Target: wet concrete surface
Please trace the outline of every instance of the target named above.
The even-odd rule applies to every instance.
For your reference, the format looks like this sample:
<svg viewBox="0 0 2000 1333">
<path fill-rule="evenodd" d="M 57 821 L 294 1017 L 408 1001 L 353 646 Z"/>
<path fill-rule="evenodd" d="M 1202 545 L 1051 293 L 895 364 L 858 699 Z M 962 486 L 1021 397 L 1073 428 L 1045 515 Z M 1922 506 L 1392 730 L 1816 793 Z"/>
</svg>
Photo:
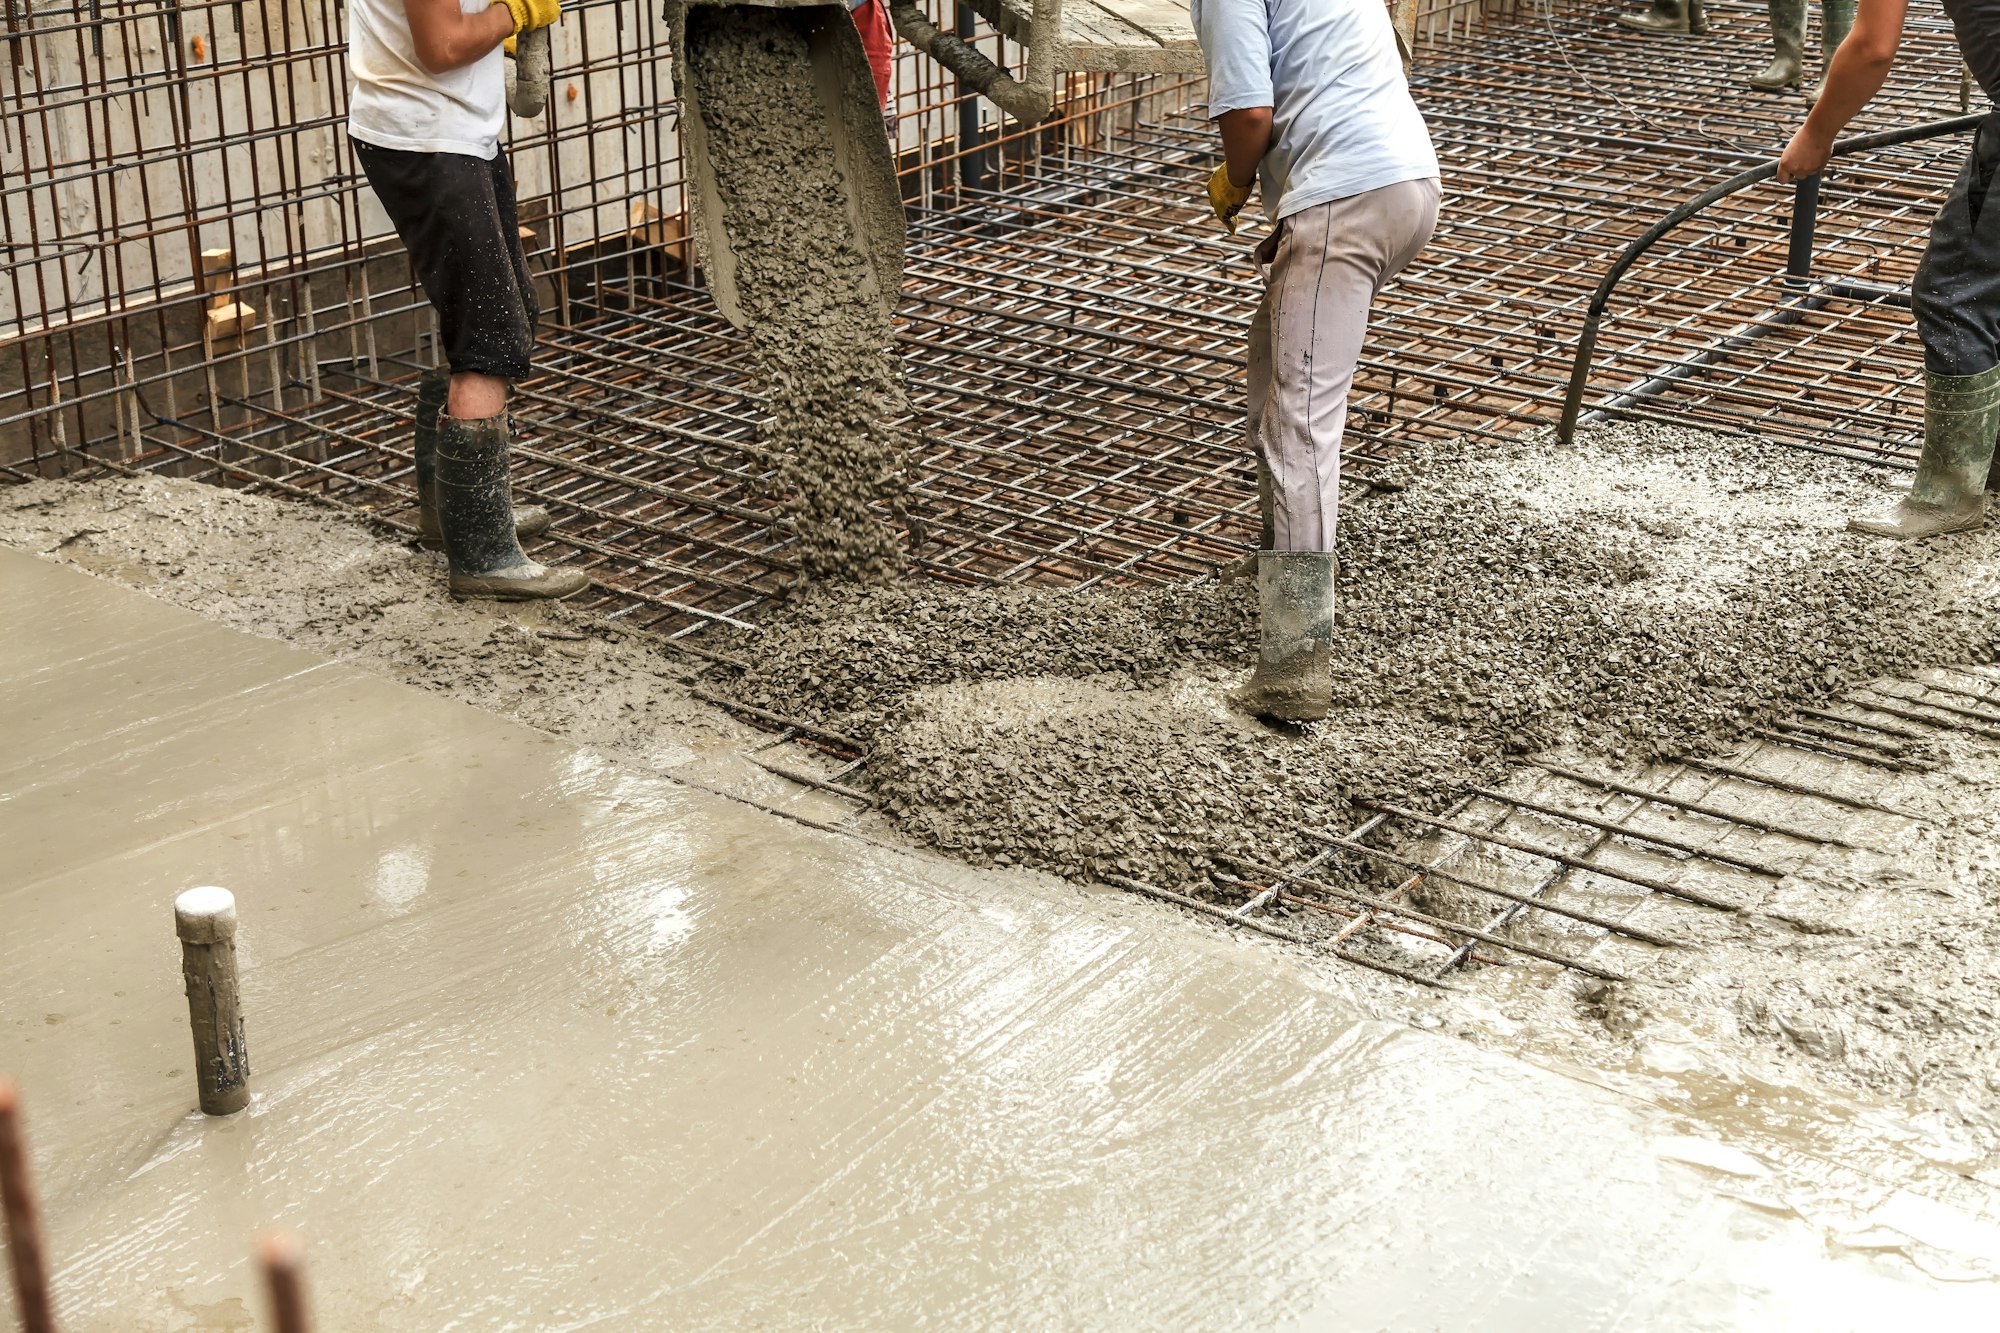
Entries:
<svg viewBox="0 0 2000 1333">
<path fill-rule="evenodd" d="M 1449 1039 L 1367 1019 L 1286 957 L 1202 934 L 1132 902 L 821 834 L 602 759 L 493 715 L 219 626 L 70 569 L 0 551 L 0 676 L 11 702 L 0 765 L 0 1067 L 21 1079 L 66 1329 L 252 1328 L 251 1235 L 271 1223 L 301 1231 L 322 1327 L 380 1329 L 814 1327 L 1864 1328 L 1977 1325 L 2000 1295 L 1975 1261 L 2000 1256 L 2000 1232 L 1973 1211 L 1890 1190 L 1871 1224 L 1836 1235 L 1810 1220 L 1782 1176 L 1733 1140 L 1738 1107 L 1696 1117 Z M 249 1113 L 223 1122 L 196 1115 L 170 902 L 197 882 L 236 890 L 255 1096 Z M 1906 1240 L 1920 1230 L 1960 1265 L 1917 1267 Z"/>
</svg>

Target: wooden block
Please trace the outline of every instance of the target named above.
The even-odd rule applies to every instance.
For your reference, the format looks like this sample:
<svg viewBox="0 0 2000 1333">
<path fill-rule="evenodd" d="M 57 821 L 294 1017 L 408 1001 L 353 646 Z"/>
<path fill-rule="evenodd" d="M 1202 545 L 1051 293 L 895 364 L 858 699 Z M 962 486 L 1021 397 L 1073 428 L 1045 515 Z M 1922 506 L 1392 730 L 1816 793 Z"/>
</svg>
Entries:
<svg viewBox="0 0 2000 1333">
<path fill-rule="evenodd" d="M 647 201 L 634 199 L 629 214 L 630 225 L 628 234 L 637 247 L 657 247 L 678 255 L 687 239 L 685 219 L 682 215 L 666 216 L 661 209 Z"/>
<path fill-rule="evenodd" d="M 244 338 L 258 326 L 258 312 L 252 307 L 239 301 L 228 301 L 207 310 L 205 320 L 204 339 L 211 343 Z"/>
<path fill-rule="evenodd" d="M 200 251 L 201 273 L 205 276 L 213 276 L 230 272 L 233 268 L 233 251 L 229 248 L 221 247 Z"/>
</svg>

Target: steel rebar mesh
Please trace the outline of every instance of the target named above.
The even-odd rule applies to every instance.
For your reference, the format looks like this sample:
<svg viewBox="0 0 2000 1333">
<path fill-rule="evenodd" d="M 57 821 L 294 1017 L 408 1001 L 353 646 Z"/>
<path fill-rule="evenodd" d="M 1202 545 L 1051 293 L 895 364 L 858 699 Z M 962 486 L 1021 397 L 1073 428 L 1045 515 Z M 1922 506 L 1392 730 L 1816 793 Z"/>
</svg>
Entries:
<svg viewBox="0 0 2000 1333">
<path fill-rule="evenodd" d="M 344 50 L 335 7 L 102 3 L 42 10 L 6 36 L 0 217 L 7 242 L 0 456 L 17 473 L 66 471 L 95 460 L 313 497 L 389 516 L 408 508 L 411 380 L 431 360 L 429 312 L 344 146 Z M 1253 483 L 1241 442 L 1241 346 L 1259 286 L 1246 239 L 1224 237 L 1197 205 L 1215 147 L 1194 83 L 1072 78 L 1068 116 L 1046 129 L 1006 137 L 933 66 L 907 54 L 898 67 L 898 135 L 912 230 L 900 336 L 912 392 L 913 550 L 926 572 L 954 580 L 1148 580 L 1193 575 L 1236 555 L 1253 532 Z M 538 375 L 520 385 L 519 492 L 558 512 L 552 555 L 589 568 L 603 611 L 675 634 L 746 617 L 793 578 L 747 348 L 693 283 L 662 19 L 654 12 L 587 0 L 566 21 L 550 118 L 511 141 L 534 265 L 548 277 Z M 1354 393 L 1347 453 L 1356 475 L 1393 450 L 1470 432 L 1512 432 L 1552 420 L 1589 289 L 1623 245 L 1676 203 L 1777 149 L 1804 110 L 1798 96 L 1752 94 L 1742 81 L 1763 59 L 1762 5 L 1730 4 L 1705 38 L 1650 38 L 1614 28 L 1606 6 L 1435 11 L 1415 84 L 1448 177 L 1445 217 L 1426 256 L 1383 297 Z M 1905 309 L 1784 281 L 1790 190 L 1738 195 L 1672 237 L 1627 278 L 1604 330 L 1589 406 L 1757 432 L 1792 444 L 1903 459 L 1915 435 L 1917 349 Z M 1945 140 L 1854 163 L 1828 182 L 1815 274 L 1892 290 L 1904 284 L 1963 145 Z M 1916 18 L 1889 93 L 1857 130 L 1957 113 L 1961 69 L 1940 20 Z M 213 306 L 238 302 L 257 312 L 248 334 L 204 336 Z M 231 249 L 228 272 L 202 278 L 203 249 Z"/>
</svg>

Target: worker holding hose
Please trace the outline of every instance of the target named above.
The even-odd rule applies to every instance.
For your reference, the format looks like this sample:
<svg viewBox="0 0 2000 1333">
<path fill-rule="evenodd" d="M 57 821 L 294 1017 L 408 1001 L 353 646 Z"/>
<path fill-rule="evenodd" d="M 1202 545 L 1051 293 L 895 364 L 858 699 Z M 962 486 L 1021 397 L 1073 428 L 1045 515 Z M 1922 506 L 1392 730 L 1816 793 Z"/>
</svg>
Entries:
<svg viewBox="0 0 2000 1333">
<path fill-rule="evenodd" d="M 519 35 L 557 22 L 560 0 L 464 0 L 348 0 L 350 64 L 355 81 L 348 124 L 357 159 L 408 252 L 437 318 L 450 375 L 433 371 L 420 382 L 413 447 L 420 508 L 420 541 L 443 546 L 449 565 L 449 589 L 457 596 L 513 600 L 566 597 L 588 585 L 582 573 L 546 567 L 525 557 L 518 540 L 548 527 L 546 512 L 511 507 L 507 402 L 510 382 L 528 374 L 538 308 L 519 236 L 512 179 L 498 141 L 506 110 L 502 46 Z"/>
<path fill-rule="evenodd" d="M 2000 429 L 2000 196 L 1994 189 L 2000 163 L 2000 109 L 1978 125 L 1969 153 L 1934 222 L 1911 288 L 1911 305 L 1924 351 L 1925 439 L 1912 490 L 1894 509 L 1883 515 L 1849 520 L 1855 530 L 1898 539 L 1913 539 L 1978 528 L 1983 524 L 1986 489 L 2000 481 L 1993 474 L 1996 434 Z M 1783 152 L 1777 171 L 1780 182 L 1797 182 L 1824 170 L 1838 134 L 1881 88 L 1898 48 L 1905 23 L 1906 0 L 1860 0 L 1854 28 L 1835 53 L 1819 100 Z M 2000 100 L 2000 6 L 1989 0 L 1943 0 L 1964 59 L 1990 101 Z"/>
<path fill-rule="evenodd" d="M 1437 162 L 1424 121 L 1409 94 L 1389 12 L 1380 0 L 1191 0 L 1191 14 L 1209 74 L 1208 113 L 1219 125 L 1225 159 L 1208 180 L 1208 202 L 1231 233 L 1256 183 L 1273 229 L 1254 250 L 1266 287 L 1251 324 L 1248 353 L 1247 442 L 1259 469 L 1262 534 L 1256 561 L 1261 624 L 1258 666 L 1235 700 L 1256 715 L 1292 722 L 1323 719 L 1330 705 L 1336 563 L 1334 549 L 1341 451 L 1349 394 L 1374 298 L 1419 252 L 1433 233 L 1440 197 Z"/>
</svg>

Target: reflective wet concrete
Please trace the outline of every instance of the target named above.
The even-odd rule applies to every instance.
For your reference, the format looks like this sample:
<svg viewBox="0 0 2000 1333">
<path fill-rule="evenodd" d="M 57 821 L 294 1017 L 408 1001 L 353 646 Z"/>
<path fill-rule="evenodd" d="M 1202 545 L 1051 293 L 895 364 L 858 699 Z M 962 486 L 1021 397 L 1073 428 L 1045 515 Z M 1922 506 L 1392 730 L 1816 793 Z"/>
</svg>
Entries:
<svg viewBox="0 0 2000 1333">
<path fill-rule="evenodd" d="M 1992 1284 L 1932 1282 L 1891 1249 L 1836 1243 L 1774 1201 L 1746 1201 L 1744 1155 L 1654 1106 L 1445 1038 L 1358 1019 L 1281 953 L 1206 936 L 1150 908 L 821 834 L 656 778 L 635 776 L 510 722 L 229 630 L 84 575 L 0 550 L 0 867 L 0 1067 L 21 1079 L 68 1330 L 232 1329 L 263 1322 L 248 1250 L 254 1231 L 285 1223 L 306 1237 L 312 1295 L 325 1329 L 907 1327 L 1634 1329 L 1972 1327 L 1995 1309 Z M 196 1115 L 170 900 L 203 882 L 237 892 L 255 1101 L 227 1122 Z"/>
</svg>

